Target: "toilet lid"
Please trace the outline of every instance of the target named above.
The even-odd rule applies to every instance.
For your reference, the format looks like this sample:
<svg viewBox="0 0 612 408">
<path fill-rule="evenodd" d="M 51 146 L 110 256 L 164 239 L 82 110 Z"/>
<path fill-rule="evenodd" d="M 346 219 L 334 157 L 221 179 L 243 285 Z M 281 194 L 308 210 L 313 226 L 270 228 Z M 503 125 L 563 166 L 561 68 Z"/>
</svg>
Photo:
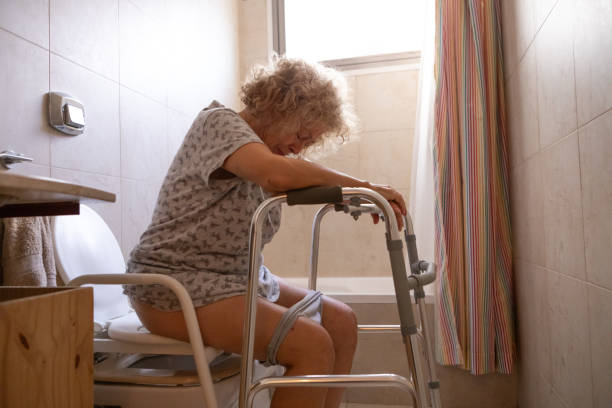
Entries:
<svg viewBox="0 0 612 408">
<path fill-rule="evenodd" d="M 103 219 L 94 210 L 81 203 L 80 208 L 80 215 L 54 217 L 53 226 L 53 235 L 56 266 L 59 274 L 65 283 L 81 275 L 88 274 L 94 274 L 125 273 L 125 262 L 120 248 L 114 235 Z M 128 313 L 130 309 L 127 299 L 120 285 L 94 285 L 94 317 L 95 325 L 102 325 L 110 319 Z"/>
</svg>

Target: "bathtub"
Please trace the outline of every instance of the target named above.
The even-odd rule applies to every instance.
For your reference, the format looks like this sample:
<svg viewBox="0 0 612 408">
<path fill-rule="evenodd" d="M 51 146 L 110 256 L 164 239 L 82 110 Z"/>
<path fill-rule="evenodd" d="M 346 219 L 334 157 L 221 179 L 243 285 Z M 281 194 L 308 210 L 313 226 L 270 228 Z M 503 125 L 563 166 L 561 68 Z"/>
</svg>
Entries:
<svg viewBox="0 0 612 408">
<path fill-rule="evenodd" d="M 319 277 L 317 280 L 317 289 L 322 291 L 326 295 L 330 296 L 348 304 L 373 304 L 396 303 L 393 283 L 391 275 L 388 277 Z M 292 278 L 282 277 L 286 281 L 302 287 L 307 287 L 307 277 Z M 433 303 L 433 284 L 425 287 L 426 299 L 426 303 Z"/>
</svg>

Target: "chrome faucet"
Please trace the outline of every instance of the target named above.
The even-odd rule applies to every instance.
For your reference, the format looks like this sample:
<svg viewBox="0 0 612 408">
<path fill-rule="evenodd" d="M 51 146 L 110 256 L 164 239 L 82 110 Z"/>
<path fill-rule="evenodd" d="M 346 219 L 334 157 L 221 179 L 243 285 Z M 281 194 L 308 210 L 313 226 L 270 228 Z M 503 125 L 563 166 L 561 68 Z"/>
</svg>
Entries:
<svg viewBox="0 0 612 408">
<path fill-rule="evenodd" d="M 7 150 L 0 152 L 0 163 L 4 168 L 9 169 L 11 168 L 13 164 L 23 162 L 30 162 L 34 159 L 24 156 L 23 154 L 16 153 L 10 150 Z"/>
</svg>

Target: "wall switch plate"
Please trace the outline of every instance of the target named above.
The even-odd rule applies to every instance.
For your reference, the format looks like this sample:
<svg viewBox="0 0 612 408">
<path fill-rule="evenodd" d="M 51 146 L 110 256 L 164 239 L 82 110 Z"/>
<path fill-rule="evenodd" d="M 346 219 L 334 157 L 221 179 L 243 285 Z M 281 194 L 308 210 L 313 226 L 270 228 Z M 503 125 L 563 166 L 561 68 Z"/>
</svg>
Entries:
<svg viewBox="0 0 612 408">
<path fill-rule="evenodd" d="M 85 114 L 83 104 L 75 98 L 65 93 L 59 92 L 49 92 L 49 123 L 56 129 L 64 133 L 71 135 L 77 135 L 83 133 L 85 128 Z"/>
</svg>

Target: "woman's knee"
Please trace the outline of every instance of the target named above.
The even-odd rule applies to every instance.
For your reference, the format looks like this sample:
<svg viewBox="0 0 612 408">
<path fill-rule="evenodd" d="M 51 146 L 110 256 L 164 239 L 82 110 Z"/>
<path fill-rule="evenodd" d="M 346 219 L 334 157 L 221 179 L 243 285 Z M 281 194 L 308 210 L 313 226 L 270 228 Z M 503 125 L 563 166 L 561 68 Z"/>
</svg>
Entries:
<svg viewBox="0 0 612 408">
<path fill-rule="evenodd" d="M 277 356 L 279 363 L 289 368 L 293 368 L 305 374 L 327 374 L 333 372 L 335 357 L 334 343 L 330 335 L 325 328 L 305 318 L 301 317 L 296 322 L 291 331 L 284 340 L 279 349 Z"/>
<path fill-rule="evenodd" d="M 337 349 L 355 350 L 357 345 L 358 329 L 357 319 L 353 310 L 348 305 L 334 300 L 333 303 L 328 303 L 328 306 L 324 312 L 323 322 L 330 334 L 335 344 Z"/>
</svg>

